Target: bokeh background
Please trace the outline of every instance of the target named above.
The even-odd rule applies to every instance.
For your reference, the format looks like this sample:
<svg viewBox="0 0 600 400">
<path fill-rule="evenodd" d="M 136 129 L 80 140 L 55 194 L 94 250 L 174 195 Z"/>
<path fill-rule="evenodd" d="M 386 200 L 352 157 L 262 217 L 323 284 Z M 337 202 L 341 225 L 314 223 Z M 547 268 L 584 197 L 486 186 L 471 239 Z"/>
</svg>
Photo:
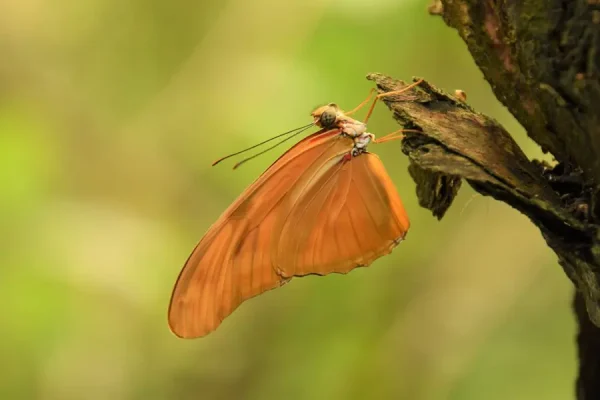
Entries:
<svg viewBox="0 0 600 400">
<path fill-rule="evenodd" d="M 571 286 L 536 229 L 518 212 L 465 187 L 441 223 L 417 205 L 415 191 L 397 141 L 372 148 L 384 161 L 403 198 L 413 224 L 407 239 L 389 256 L 345 276 L 306 277 L 243 304 L 216 332 L 200 340 L 180 340 L 169 332 L 165 318 L 172 285 L 192 247 L 232 200 L 285 148 L 253 161 L 235 172 L 227 165 L 211 168 L 209 163 L 218 157 L 307 122 L 313 106 L 334 101 L 349 110 L 365 98 L 372 85 L 363 77 L 370 72 L 382 72 L 405 80 L 421 75 L 446 90 L 463 89 L 471 105 L 503 122 L 531 157 L 540 157 L 540 151 L 496 99 L 456 33 L 425 11 L 429 0 L 224 0 L 216 1 L 99 0 L 75 1 L 10 0 L 0 2 L 0 319 L 0 399 L 571 399 L 576 363 L 574 343 L 575 326 L 570 313 Z M 370 123 L 370 131 L 381 136 L 397 128 L 387 109 L 381 105 Z"/>
</svg>

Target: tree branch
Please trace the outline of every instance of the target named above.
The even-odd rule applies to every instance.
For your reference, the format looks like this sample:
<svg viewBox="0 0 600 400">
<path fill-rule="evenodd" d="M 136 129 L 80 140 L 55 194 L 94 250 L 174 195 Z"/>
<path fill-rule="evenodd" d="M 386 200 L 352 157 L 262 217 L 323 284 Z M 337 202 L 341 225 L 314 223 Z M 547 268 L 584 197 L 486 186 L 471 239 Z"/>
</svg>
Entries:
<svg viewBox="0 0 600 400">
<path fill-rule="evenodd" d="M 579 362 L 579 376 L 576 385 L 577 399 L 600 399 L 600 369 L 600 328 L 592 324 L 589 319 L 587 313 L 584 300 L 580 294 L 576 293 L 574 300 L 573 307 L 578 321 L 579 329 L 577 339 Z"/>
<path fill-rule="evenodd" d="M 440 218 L 451 203 L 458 189 L 457 181 L 462 177 L 479 193 L 493 197 L 510 205 L 529 217 L 534 224 L 539 227 L 547 243 L 556 253 L 565 272 L 581 293 L 591 320 L 600 327 L 600 246 L 597 226 L 591 223 L 587 211 L 587 199 L 578 192 L 576 197 L 566 189 L 582 188 L 581 173 L 565 170 L 561 165 L 552 168 L 542 163 L 529 161 L 525 155 L 504 128 L 494 120 L 475 111 L 461 100 L 445 93 L 425 81 L 419 87 L 401 95 L 382 98 L 399 123 L 407 128 L 419 130 L 423 133 L 407 133 L 403 143 L 403 152 L 409 157 L 411 174 L 416 183 L 420 204 L 429 209 Z M 407 84 L 379 74 L 369 74 L 368 79 L 375 81 L 380 93 L 398 90 Z"/>
</svg>

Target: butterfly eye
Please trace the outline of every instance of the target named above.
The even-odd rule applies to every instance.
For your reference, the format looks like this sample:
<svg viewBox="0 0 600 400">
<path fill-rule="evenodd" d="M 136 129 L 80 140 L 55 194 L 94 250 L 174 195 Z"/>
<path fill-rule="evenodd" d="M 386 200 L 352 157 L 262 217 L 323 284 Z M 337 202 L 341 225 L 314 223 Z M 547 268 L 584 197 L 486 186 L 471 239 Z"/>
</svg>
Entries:
<svg viewBox="0 0 600 400">
<path fill-rule="evenodd" d="M 336 121 L 337 117 L 337 113 L 331 108 L 329 109 L 324 111 L 319 118 L 321 126 L 325 128 L 332 128 L 334 125 Z"/>
</svg>

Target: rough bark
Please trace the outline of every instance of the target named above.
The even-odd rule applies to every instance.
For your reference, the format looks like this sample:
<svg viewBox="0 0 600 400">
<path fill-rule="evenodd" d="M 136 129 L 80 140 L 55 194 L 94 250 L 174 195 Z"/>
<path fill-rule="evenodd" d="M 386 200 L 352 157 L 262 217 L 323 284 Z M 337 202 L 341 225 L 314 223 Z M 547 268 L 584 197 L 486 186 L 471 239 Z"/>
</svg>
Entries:
<svg viewBox="0 0 600 400">
<path fill-rule="evenodd" d="M 586 180 L 600 183 L 600 115 L 597 110 L 600 103 L 600 0 L 443 0 L 442 15 L 447 24 L 457 30 L 500 101 L 506 106 L 526 129 L 531 138 L 561 161 L 571 163 L 582 168 Z"/>
<path fill-rule="evenodd" d="M 584 300 L 580 294 L 576 293 L 573 306 L 577 319 L 579 330 L 577 337 L 579 364 L 579 372 L 576 387 L 577 399 L 600 399 L 600 368 L 600 328 L 592 324 L 588 318 Z"/>
<path fill-rule="evenodd" d="M 561 266 L 576 288 L 574 310 L 579 325 L 578 344 L 580 363 L 577 399 L 600 399 L 600 67 L 600 0 L 438 0 L 429 8 L 432 14 L 441 15 L 446 23 L 457 30 L 498 98 L 526 129 L 530 137 L 558 161 L 552 166 L 528 159 L 503 127 L 489 117 L 479 114 L 458 98 L 442 92 L 425 81 L 418 88 L 395 97 L 383 97 L 400 124 L 423 133 L 408 133 L 403 142 L 403 151 L 410 159 L 410 173 L 416 183 L 420 203 L 440 219 L 451 204 L 463 178 L 478 192 L 506 202 L 526 215 L 539 227 L 547 243 L 556 253 Z M 367 77 L 376 82 L 380 93 L 400 89 L 405 83 L 377 74 Z"/>
</svg>

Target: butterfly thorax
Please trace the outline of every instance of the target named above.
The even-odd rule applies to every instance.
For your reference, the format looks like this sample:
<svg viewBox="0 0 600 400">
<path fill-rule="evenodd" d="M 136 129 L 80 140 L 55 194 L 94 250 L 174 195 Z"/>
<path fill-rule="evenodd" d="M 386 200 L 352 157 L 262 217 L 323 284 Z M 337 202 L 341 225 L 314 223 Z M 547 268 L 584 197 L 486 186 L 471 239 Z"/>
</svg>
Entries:
<svg viewBox="0 0 600 400">
<path fill-rule="evenodd" d="M 343 134 L 348 136 L 352 138 L 356 138 L 362 136 L 366 133 L 367 127 L 365 123 L 346 117 L 345 119 L 340 121 L 339 126 Z"/>
</svg>

